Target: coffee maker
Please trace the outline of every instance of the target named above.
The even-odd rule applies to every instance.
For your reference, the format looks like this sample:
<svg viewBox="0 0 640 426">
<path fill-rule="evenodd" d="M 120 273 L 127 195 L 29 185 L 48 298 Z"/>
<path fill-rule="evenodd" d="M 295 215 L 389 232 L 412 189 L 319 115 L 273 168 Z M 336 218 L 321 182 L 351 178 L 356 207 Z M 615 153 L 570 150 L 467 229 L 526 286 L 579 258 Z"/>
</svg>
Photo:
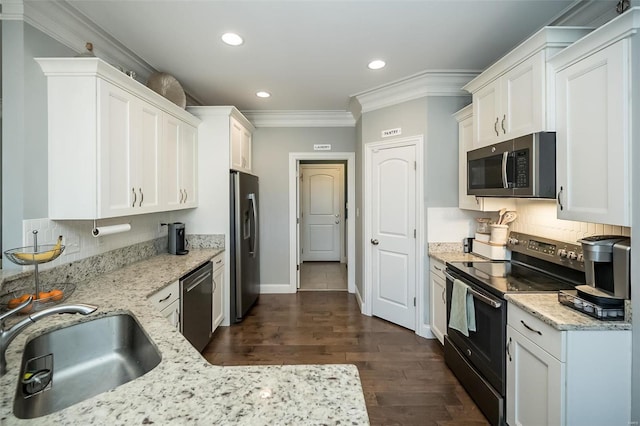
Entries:
<svg viewBox="0 0 640 426">
<path fill-rule="evenodd" d="M 624 301 L 630 298 L 630 250 L 631 246 L 629 237 L 611 235 L 589 236 L 580 240 L 583 250 L 586 285 L 576 286 L 577 296 L 571 299 L 571 304 L 565 303 L 559 295 L 561 302 L 590 315 L 600 319 L 624 319 Z"/>
<path fill-rule="evenodd" d="M 162 223 L 161 226 L 168 226 L 168 253 L 176 255 L 186 255 L 189 251 L 185 249 L 186 244 L 185 235 L 185 224 L 180 222 L 175 222 L 173 223 Z"/>
</svg>

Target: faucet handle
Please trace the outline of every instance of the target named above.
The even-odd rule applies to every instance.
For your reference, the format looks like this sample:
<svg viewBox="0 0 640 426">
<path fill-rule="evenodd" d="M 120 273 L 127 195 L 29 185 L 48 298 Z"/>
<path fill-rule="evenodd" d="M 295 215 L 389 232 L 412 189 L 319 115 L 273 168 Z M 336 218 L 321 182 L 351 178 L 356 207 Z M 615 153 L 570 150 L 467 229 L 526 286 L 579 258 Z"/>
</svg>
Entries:
<svg viewBox="0 0 640 426">
<path fill-rule="evenodd" d="M 33 301 L 33 295 L 29 295 L 28 299 L 16 307 L 4 313 L 0 314 L 0 325 L 3 325 L 4 321 L 18 312 L 30 305 Z"/>
</svg>

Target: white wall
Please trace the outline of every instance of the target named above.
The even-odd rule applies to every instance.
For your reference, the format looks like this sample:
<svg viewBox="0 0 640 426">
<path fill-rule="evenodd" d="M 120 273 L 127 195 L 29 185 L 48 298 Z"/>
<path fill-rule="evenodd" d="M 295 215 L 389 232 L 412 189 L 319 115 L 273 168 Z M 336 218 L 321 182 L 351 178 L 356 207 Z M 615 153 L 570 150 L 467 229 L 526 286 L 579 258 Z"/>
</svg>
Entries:
<svg viewBox="0 0 640 426">
<path fill-rule="evenodd" d="M 260 215 L 261 282 L 266 285 L 290 284 L 289 269 L 289 220 L 288 213 L 289 199 L 288 164 L 290 152 L 313 152 L 313 144 L 332 144 L 332 152 L 355 152 L 356 132 L 354 127 L 328 128 L 256 128 L 253 137 L 253 172 L 259 177 L 261 210 Z"/>
</svg>

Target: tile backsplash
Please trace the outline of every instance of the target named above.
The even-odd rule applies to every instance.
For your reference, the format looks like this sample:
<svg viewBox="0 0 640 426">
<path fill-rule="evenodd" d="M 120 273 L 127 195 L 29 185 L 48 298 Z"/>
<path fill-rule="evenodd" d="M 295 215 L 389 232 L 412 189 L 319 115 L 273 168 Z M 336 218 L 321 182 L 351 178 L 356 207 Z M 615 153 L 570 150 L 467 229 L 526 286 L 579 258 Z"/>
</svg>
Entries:
<svg viewBox="0 0 640 426">
<path fill-rule="evenodd" d="M 546 200 L 518 199 L 516 202 L 516 209 L 518 216 L 517 220 L 511 224 L 510 231 L 515 231 L 549 238 L 562 241 L 575 243 L 578 240 L 587 236 L 607 234 L 631 236 L 631 228 L 611 225 L 572 221 L 557 219 L 556 215 L 557 213 L 555 200 Z"/>
<path fill-rule="evenodd" d="M 33 231 L 38 230 L 38 244 L 54 244 L 59 235 L 63 235 L 63 243 L 65 250 L 59 258 L 52 262 L 40 265 L 40 269 L 45 270 L 57 266 L 93 256 L 142 242 L 151 240 L 167 235 L 167 228 L 159 225 L 170 221 L 170 213 L 157 213 L 151 214 L 110 219 L 98 220 L 98 226 L 104 226 L 127 223 L 131 225 L 131 231 L 95 238 L 92 234 L 94 222 L 88 220 L 68 221 L 56 221 L 48 219 L 32 219 L 23 221 L 23 246 L 33 246 Z"/>
</svg>

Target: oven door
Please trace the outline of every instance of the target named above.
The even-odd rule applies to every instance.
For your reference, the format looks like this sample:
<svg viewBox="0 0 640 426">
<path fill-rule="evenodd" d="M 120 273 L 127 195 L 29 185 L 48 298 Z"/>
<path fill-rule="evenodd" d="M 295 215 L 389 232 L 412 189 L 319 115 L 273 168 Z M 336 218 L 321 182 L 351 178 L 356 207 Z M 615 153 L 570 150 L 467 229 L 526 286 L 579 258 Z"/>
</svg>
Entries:
<svg viewBox="0 0 640 426">
<path fill-rule="evenodd" d="M 480 374 L 501 396 L 505 396 L 505 371 L 506 319 L 506 302 L 486 292 L 473 283 L 447 269 L 446 273 L 447 315 L 447 332 L 449 340 Z M 454 278 L 458 278 L 471 287 L 471 292 L 474 298 L 474 306 L 477 332 L 469 331 L 469 338 L 456 330 L 448 327 L 448 321 L 451 310 L 451 298 Z"/>
</svg>

